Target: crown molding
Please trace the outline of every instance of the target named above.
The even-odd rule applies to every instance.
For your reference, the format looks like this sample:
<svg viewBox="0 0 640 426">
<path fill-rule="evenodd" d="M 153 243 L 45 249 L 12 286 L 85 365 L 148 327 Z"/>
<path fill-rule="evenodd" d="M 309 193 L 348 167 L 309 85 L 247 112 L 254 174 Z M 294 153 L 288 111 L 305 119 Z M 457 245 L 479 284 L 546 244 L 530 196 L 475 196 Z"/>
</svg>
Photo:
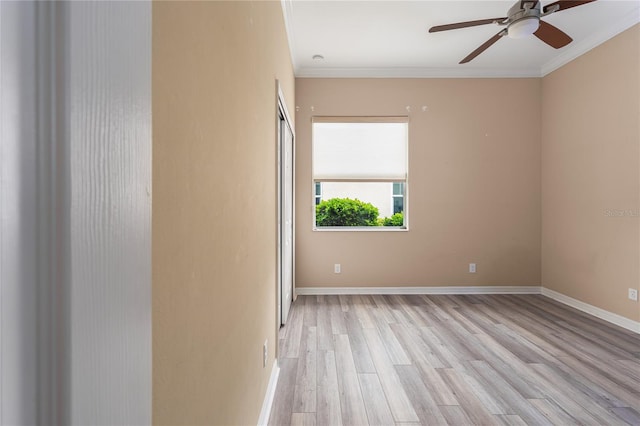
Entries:
<svg viewBox="0 0 640 426">
<path fill-rule="evenodd" d="M 435 67 L 431 68 L 413 67 L 392 67 L 358 68 L 345 67 L 337 68 L 307 68 L 301 67 L 296 70 L 296 77 L 303 78 L 536 78 L 541 77 L 540 70 L 536 68 L 471 68 L 466 67 Z"/>
<path fill-rule="evenodd" d="M 614 24 L 594 33 L 582 41 L 576 42 L 568 49 L 551 60 L 541 66 L 540 75 L 543 77 L 598 46 L 640 22 L 640 5 L 630 13 L 626 14 Z"/>
<path fill-rule="evenodd" d="M 294 0 L 281 0 L 281 5 L 285 27 L 285 31 L 287 35 L 289 52 L 291 61 L 293 67 L 294 73 L 297 77 L 297 66 L 293 49 L 294 41 L 295 39 L 293 27 L 293 4 Z"/>
</svg>

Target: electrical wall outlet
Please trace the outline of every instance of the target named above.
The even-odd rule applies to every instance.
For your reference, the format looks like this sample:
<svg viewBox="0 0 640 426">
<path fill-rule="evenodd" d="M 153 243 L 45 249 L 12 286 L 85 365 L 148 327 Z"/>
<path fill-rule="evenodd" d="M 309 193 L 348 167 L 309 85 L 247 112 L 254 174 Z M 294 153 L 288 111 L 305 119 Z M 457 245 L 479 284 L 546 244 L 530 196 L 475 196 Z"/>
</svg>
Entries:
<svg viewBox="0 0 640 426">
<path fill-rule="evenodd" d="M 469 273 L 476 273 L 476 264 L 474 263 L 469 263 Z"/>
<path fill-rule="evenodd" d="M 629 288 L 628 291 L 628 297 L 629 299 L 634 301 L 638 301 L 638 290 L 636 289 Z"/>
<path fill-rule="evenodd" d="M 338 274 L 341 273 L 341 264 L 334 264 L 334 273 Z"/>
<path fill-rule="evenodd" d="M 268 339 L 264 341 L 263 348 L 263 368 L 266 367 L 267 363 L 268 355 Z"/>
</svg>

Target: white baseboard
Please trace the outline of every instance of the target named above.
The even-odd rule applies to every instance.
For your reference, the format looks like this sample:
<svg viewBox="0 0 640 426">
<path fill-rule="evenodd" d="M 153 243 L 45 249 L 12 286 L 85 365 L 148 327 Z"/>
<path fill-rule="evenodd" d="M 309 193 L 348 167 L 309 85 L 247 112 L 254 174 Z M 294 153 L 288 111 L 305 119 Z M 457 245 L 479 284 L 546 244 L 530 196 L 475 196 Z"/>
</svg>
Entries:
<svg viewBox="0 0 640 426">
<path fill-rule="evenodd" d="M 640 322 L 632 320 L 586 303 L 546 288 L 538 286 L 467 286 L 463 287 L 453 286 L 443 287 L 300 287 L 296 288 L 297 295 L 462 295 L 485 294 L 540 294 L 626 329 L 640 334 Z"/>
<path fill-rule="evenodd" d="M 280 371 L 277 360 L 274 360 L 269 381 L 258 422 L 258 426 L 266 426 L 268 423 L 274 398 L 278 380 Z"/>
<path fill-rule="evenodd" d="M 297 287 L 296 291 L 298 295 L 387 295 L 391 294 L 396 295 L 453 295 L 476 294 L 541 294 L 541 287 L 536 286 L 446 286 L 444 287 Z"/>
<path fill-rule="evenodd" d="M 634 332 L 640 334 L 640 322 L 632 320 L 614 313 L 605 310 L 586 303 L 549 289 L 542 287 L 542 291 L 541 294 L 552 299 L 599 318 Z"/>
</svg>

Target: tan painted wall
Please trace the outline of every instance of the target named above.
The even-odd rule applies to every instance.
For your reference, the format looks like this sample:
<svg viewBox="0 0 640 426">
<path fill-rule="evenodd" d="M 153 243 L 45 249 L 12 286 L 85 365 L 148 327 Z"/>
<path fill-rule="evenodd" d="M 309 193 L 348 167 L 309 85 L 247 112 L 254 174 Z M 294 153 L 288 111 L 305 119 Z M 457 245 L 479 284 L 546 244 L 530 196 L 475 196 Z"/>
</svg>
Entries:
<svg viewBox="0 0 640 426">
<path fill-rule="evenodd" d="M 207 424 L 256 424 L 273 362 L 276 341 L 276 78 L 281 80 L 289 107 L 293 109 L 294 83 L 280 2 L 153 2 L 153 420 L 154 424 L 188 425 Z M 269 359 L 267 368 L 262 368 L 262 343 L 269 338 Z"/>
<path fill-rule="evenodd" d="M 637 25 L 545 77 L 542 84 L 542 282 L 545 287 L 634 320 L 640 320 L 640 304 L 627 299 L 627 289 L 640 287 L 640 159 L 640 27 Z"/>
<path fill-rule="evenodd" d="M 540 285 L 540 79 L 296 79 L 297 126 L 296 277 L 298 287 L 343 286 L 441 286 Z M 410 230 L 406 232 L 342 232 L 312 231 L 311 120 L 312 115 L 407 115 L 406 106 L 410 106 L 409 197 Z M 477 262 L 478 272 L 472 275 L 467 272 L 469 262 Z M 342 264 L 342 274 L 333 274 L 333 263 Z M 428 106 L 428 112 L 422 112 L 422 106 Z"/>
</svg>

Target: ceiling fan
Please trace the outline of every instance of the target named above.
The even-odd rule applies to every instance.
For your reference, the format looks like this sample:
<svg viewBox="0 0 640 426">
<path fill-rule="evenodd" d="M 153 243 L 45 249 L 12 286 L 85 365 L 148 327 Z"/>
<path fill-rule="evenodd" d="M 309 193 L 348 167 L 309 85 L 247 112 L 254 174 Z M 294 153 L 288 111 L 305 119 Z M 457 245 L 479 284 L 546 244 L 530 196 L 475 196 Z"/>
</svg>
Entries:
<svg viewBox="0 0 640 426">
<path fill-rule="evenodd" d="M 493 18 L 435 26 L 429 29 L 430 33 L 490 24 L 495 24 L 505 27 L 462 60 L 460 64 L 468 63 L 504 36 L 508 36 L 512 38 L 522 38 L 533 34 L 548 45 L 557 49 L 566 46 L 572 41 L 571 37 L 556 27 L 540 19 L 544 16 L 595 1 L 591 0 L 578 1 L 566 0 L 556 1 L 541 8 L 539 0 L 522 0 L 515 3 L 509 10 L 506 17 Z"/>
</svg>

